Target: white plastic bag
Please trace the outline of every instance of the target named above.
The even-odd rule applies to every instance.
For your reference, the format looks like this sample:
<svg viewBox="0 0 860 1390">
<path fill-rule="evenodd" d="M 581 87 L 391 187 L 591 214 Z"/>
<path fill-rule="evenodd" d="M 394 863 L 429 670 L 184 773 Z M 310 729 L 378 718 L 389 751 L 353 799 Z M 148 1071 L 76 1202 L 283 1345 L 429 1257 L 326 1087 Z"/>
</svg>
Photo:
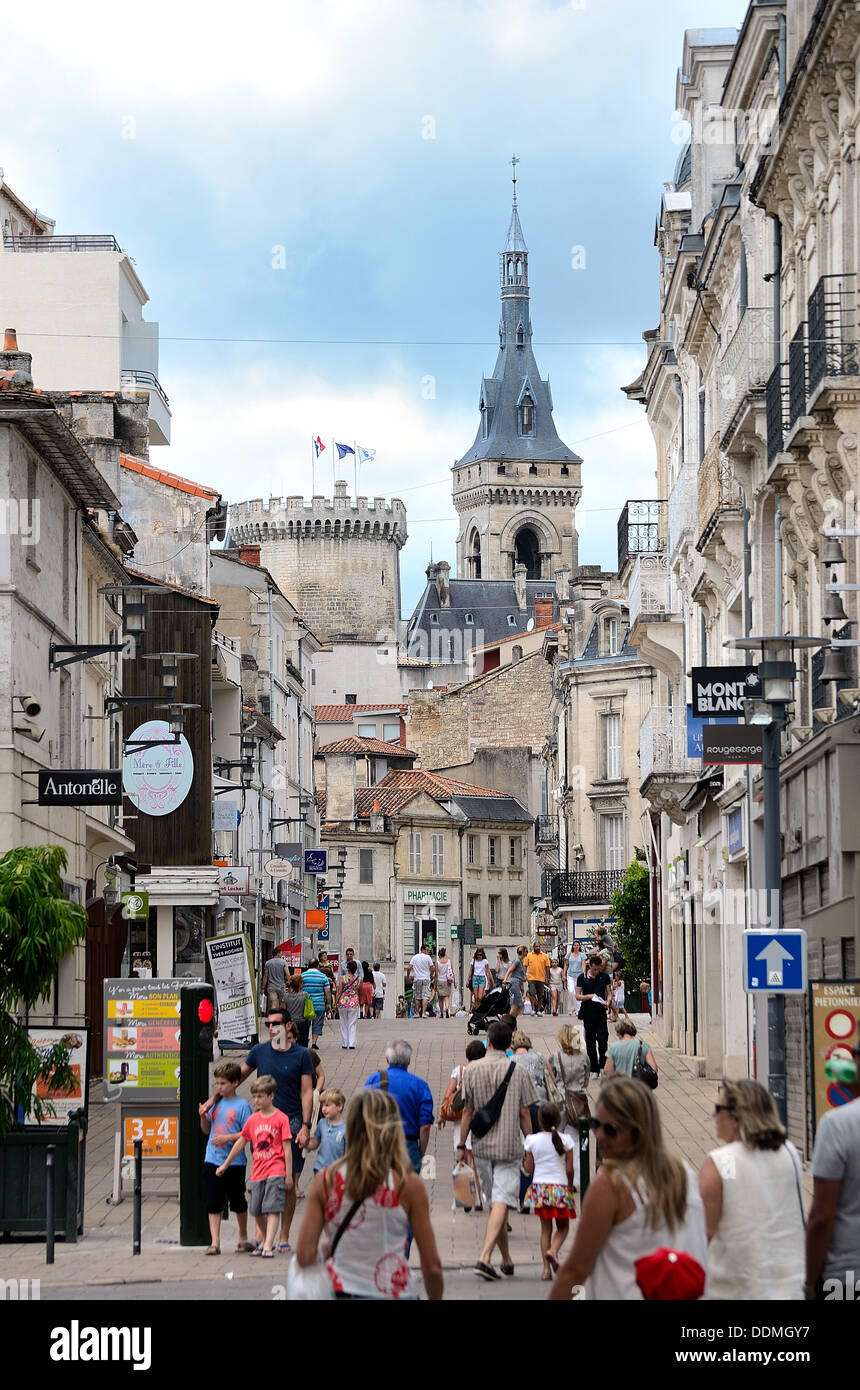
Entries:
<svg viewBox="0 0 860 1390">
<path fill-rule="evenodd" d="M 455 1166 L 452 1174 L 455 1205 L 460 1208 L 473 1208 L 479 1203 L 478 1189 L 476 1175 L 473 1167 L 469 1164 L 458 1162 Z"/>
<path fill-rule="evenodd" d="M 325 1266 L 319 1258 L 313 1266 L 301 1267 L 294 1254 L 287 1269 L 286 1288 L 287 1301 L 319 1301 L 330 1300 L 334 1298 L 331 1280 Z"/>
</svg>

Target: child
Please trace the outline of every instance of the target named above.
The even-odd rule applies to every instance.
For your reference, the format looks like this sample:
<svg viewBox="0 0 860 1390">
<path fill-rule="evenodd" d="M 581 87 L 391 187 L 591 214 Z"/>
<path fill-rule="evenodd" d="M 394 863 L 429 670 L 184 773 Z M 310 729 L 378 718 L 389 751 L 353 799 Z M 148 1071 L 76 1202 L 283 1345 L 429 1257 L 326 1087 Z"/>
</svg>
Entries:
<svg viewBox="0 0 860 1390">
<path fill-rule="evenodd" d="M 274 1257 L 273 1247 L 287 1194 L 293 1187 L 292 1172 L 291 1131 L 288 1118 L 272 1104 L 276 1086 L 273 1076 L 258 1076 L 251 1087 L 255 1111 L 245 1123 L 227 1158 L 215 1172 L 221 1178 L 249 1141 L 253 1147 L 253 1164 L 250 1186 L 250 1210 L 256 1221 L 257 1245 L 251 1252 L 252 1256 Z"/>
<path fill-rule="evenodd" d="M 217 1098 L 207 1115 L 205 1102 L 199 1106 L 201 1130 L 209 1136 L 204 1159 L 204 1185 L 211 1240 L 207 1256 L 220 1255 L 220 1230 L 223 1211 L 228 1202 L 237 1219 L 239 1234 L 237 1253 L 254 1249 L 247 1239 L 247 1203 L 245 1190 L 246 1164 L 244 1153 L 238 1158 L 234 1169 L 222 1177 L 216 1176 L 216 1168 L 224 1157 L 226 1148 L 232 1145 L 252 1112 L 248 1102 L 236 1094 L 241 1077 L 241 1068 L 236 1062 L 222 1061 L 214 1069 Z"/>
<path fill-rule="evenodd" d="M 344 1156 L 346 1144 L 346 1128 L 343 1112 L 346 1101 L 344 1093 L 339 1090 L 331 1088 L 323 1091 L 320 1098 L 320 1106 L 323 1118 L 319 1120 L 315 1130 L 307 1145 L 307 1151 L 318 1150 L 313 1170 L 315 1174 Z"/>
<path fill-rule="evenodd" d="M 396 1008 L 396 1018 L 402 1018 L 406 1017 L 406 1011 L 405 996 L 399 996 Z"/>
<path fill-rule="evenodd" d="M 525 1201 L 532 1204 L 535 1212 L 540 1218 L 540 1245 L 543 1264 L 542 1280 L 551 1281 L 558 1270 L 558 1254 L 568 1234 L 570 1218 L 575 1219 L 573 1164 L 574 1139 L 569 1135 L 561 1133 L 561 1112 L 557 1106 L 545 1102 L 539 1106 L 538 1117 L 540 1132 L 526 1136 L 523 1166 L 526 1172 L 532 1175 L 532 1183 L 525 1195 Z M 556 1236 L 552 1236 L 553 1219 L 556 1224 Z"/>
</svg>

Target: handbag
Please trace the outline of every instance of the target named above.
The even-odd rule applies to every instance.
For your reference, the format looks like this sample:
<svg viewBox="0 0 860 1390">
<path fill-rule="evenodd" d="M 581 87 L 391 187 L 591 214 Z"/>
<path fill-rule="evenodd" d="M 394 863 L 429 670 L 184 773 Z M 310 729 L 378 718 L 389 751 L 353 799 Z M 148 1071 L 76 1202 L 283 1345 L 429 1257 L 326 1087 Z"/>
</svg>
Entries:
<svg viewBox="0 0 860 1390">
<path fill-rule="evenodd" d="M 470 1127 L 471 1132 L 479 1139 L 485 1137 L 499 1119 L 510 1081 L 516 1067 L 516 1062 L 511 1062 L 508 1070 L 502 1082 L 487 1104 L 474 1113 Z"/>
<path fill-rule="evenodd" d="M 444 1097 L 440 1110 L 440 1122 L 445 1123 L 453 1120 L 458 1113 L 463 1109 L 464 1101 L 462 1094 L 462 1078 L 465 1067 L 461 1067 L 459 1080 L 453 1090 Z"/>
<path fill-rule="evenodd" d="M 286 1294 L 288 1301 L 316 1301 L 333 1300 L 334 1294 L 331 1278 L 325 1264 L 318 1256 L 313 1266 L 301 1267 L 294 1255 L 287 1270 Z M 333 1259 L 338 1243 L 362 1202 L 355 1201 L 341 1223 L 332 1242 L 329 1260 Z"/>
<path fill-rule="evenodd" d="M 308 994 L 306 994 L 303 1010 L 303 1018 L 306 1020 L 315 1018 L 315 1009 L 312 997 Z"/>
<path fill-rule="evenodd" d="M 579 1120 L 585 1117 L 590 1117 L 590 1106 L 586 1092 L 581 1089 L 574 1089 L 567 1086 L 561 1054 L 554 1054 L 558 1061 L 558 1067 L 553 1069 L 558 1071 L 565 1084 L 563 1105 L 565 1118 L 568 1125 L 573 1128 L 578 1128 Z"/>
<path fill-rule="evenodd" d="M 643 1057 L 643 1045 L 640 1041 L 637 1056 L 637 1060 L 633 1068 L 632 1077 L 641 1081 L 652 1090 L 656 1089 L 658 1085 L 658 1073 Z"/>
<path fill-rule="evenodd" d="M 563 1092 L 558 1085 L 549 1065 L 545 1061 L 544 1066 L 544 1076 L 545 1086 L 548 1102 L 562 1110 L 564 1108 L 565 1100 Z"/>
</svg>

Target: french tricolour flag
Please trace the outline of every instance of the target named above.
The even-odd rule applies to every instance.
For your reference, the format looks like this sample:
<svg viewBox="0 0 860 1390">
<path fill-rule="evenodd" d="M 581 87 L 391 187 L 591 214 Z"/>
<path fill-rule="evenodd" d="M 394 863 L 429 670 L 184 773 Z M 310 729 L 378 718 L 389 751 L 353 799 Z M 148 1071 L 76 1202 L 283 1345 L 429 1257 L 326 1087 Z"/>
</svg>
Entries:
<svg viewBox="0 0 860 1390">
<path fill-rule="evenodd" d="M 319 435 L 313 439 L 313 444 L 315 451 L 315 456 L 318 458 L 320 454 L 326 447 L 321 440 Z"/>
</svg>

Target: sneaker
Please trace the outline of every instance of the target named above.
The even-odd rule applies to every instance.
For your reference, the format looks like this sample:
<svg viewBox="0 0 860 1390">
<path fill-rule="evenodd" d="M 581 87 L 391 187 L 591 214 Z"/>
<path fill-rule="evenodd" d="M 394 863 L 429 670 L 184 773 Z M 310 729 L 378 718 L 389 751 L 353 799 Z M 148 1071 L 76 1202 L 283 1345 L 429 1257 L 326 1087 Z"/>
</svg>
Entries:
<svg viewBox="0 0 860 1390">
<path fill-rule="evenodd" d="M 496 1281 L 500 1280 L 501 1276 L 498 1270 L 491 1266 L 480 1261 L 477 1261 L 474 1267 L 475 1273 L 480 1277 L 488 1281 Z"/>
<path fill-rule="evenodd" d="M 501 1274 L 507 1278 L 512 1278 L 515 1274 L 515 1268 L 513 1264 L 509 1265 L 502 1264 L 501 1267 Z"/>
</svg>

